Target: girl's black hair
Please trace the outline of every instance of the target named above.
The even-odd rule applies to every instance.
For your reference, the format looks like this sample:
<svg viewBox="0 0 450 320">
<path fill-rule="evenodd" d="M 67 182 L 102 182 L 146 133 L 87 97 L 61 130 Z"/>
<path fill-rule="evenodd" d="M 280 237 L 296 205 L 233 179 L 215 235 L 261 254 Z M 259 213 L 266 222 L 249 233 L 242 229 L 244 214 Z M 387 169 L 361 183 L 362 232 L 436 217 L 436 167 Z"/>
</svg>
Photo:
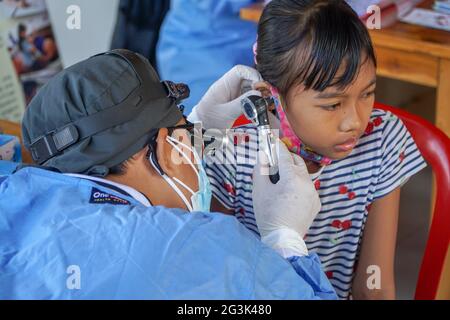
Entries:
<svg viewBox="0 0 450 320">
<path fill-rule="evenodd" d="M 350 6 L 343 0 L 272 0 L 264 10 L 258 28 L 257 68 L 265 80 L 278 89 L 284 96 L 293 85 L 302 84 L 308 89 L 323 91 L 328 87 L 335 86 L 342 89 L 352 83 L 360 68 L 368 59 L 376 65 L 376 58 L 368 30 Z M 338 71 L 342 64 L 346 69 L 337 76 Z"/>
</svg>

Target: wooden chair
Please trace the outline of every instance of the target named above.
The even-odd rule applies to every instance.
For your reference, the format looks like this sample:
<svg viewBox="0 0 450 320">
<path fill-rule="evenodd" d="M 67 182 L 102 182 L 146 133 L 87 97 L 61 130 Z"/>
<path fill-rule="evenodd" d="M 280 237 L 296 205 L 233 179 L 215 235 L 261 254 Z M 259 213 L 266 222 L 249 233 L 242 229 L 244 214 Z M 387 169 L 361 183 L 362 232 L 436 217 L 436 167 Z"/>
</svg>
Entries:
<svg viewBox="0 0 450 320">
<path fill-rule="evenodd" d="M 376 103 L 374 107 L 385 110 L 390 111 L 401 119 L 412 135 L 422 155 L 432 168 L 436 178 L 436 195 L 435 208 L 433 214 L 426 247 L 422 261 L 415 293 L 415 299 L 422 300 L 428 300 L 435 299 L 437 292 L 441 276 L 444 269 L 444 264 L 450 240 L 450 140 L 448 136 L 434 125 L 423 119 L 417 116 L 400 109 Z"/>
</svg>

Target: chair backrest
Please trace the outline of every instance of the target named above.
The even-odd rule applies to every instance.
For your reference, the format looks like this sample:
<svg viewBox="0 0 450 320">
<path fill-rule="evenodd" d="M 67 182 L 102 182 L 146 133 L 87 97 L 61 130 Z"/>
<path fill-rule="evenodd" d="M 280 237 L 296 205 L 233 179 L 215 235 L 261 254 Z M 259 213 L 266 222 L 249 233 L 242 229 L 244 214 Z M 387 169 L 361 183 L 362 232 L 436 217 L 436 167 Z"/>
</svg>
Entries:
<svg viewBox="0 0 450 320">
<path fill-rule="evenodd" d="M 21 126 L 20 124 L 4 120 L 0 120 L 0 133 L 2 133 L 19 137 L 22 145 L 22 159 L 24 163 L 28 164 L 32 164 L 33 162 L 32 158 L 29 152 L 24 148 L 23 143 L 21 130 Z"/>
<path fill-rule="evenodd" d="M 422 261 L 415 293 L 415 299 L 435 299 L 444 265 L 447 252 L 450 240 L 450 140 L 448 136 L 429 122 L 417 116 L 400 109 L 376 103 L 375 107 L 381 109 L 386 110 L 391 112 L 400 118 L 408 129 L 415 141 L 422 155 L 431 166 L 436 178 L 436 187 L 437 185 L 435 207 L 424 254 Z"/>
<path fill-rule="evenodd" d="M 447 252 L 450 240 L 450 140 L 448 136 L 432 124 L 418 116 L 409 113 L 403 110 L 378 103 L 375 103 L 375 107 L 381 109 L 392 112 L 401 119 L 413 137 L 422 155 L 431 166 L 435 175 L 437 188 L 435 207 L 424 254 L 422 261 L 415 293 L 415 299 L 435 299 L 444 265 Z M 243 115 L 236 122 L 234 126 L 238 126 L 250 123 Z"/>
</svg>

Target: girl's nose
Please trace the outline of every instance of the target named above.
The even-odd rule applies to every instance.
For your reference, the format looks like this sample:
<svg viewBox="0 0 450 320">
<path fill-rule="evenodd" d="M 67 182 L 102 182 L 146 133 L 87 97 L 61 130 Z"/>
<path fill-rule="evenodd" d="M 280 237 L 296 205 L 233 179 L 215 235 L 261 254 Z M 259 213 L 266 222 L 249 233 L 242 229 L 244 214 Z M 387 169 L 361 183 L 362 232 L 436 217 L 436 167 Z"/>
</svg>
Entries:
<svg viewBox="0 0 450 320">
<path fill-rule="evenodd" d="M 359 131 L 362 124 L 360 115 L 359 114 L 356 105 L 352 105 L 345 108 L 344 108 L 342 120 L 340 126 L 340 131 L 344 132 Z"/>
</svg>

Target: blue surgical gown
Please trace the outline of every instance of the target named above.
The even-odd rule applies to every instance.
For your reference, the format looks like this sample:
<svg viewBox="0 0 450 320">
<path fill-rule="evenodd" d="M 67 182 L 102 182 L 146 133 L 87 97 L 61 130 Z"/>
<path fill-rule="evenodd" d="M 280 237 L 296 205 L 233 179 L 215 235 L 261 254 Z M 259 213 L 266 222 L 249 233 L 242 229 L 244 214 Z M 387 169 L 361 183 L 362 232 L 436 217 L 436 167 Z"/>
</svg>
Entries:
<svg viewBox="0 0 450 320">
<path fill-rule="evenodd" d="M 15 162 L 7 161 L 0 160 L 0 176 L 9 174 L 13 172 L 19 164 Z"/>
<path fill-rule="evenodd" d="M 235 218 L 216 213 L 187 213 L 183 210 L 160 207 L 146 207 L 131 197 L 94 182 L 36 168 L 24 168 L 12 175 L 0 177 L 0 299 L 336 299 L 335 293 L 323 272 L 317 256 L 294 257 L 287 261 L 263 244 L 240 224 Z"/>
<path fill-rule="evenodd" d="M 157 52 L 158 69 L 163 80 L 169 80 L 188 84 L 191 90 L 191 97 L 184 103 L 187 115 L 212 84 L 236 64 L 254 65 L 254 60 L 252 48 L 256 40 L 256 23 L 242 20 L 239 16 L 240 9 L 255 2 L 254 0 L 172 0 L 170 10 L 166 17 L 161 29 Z"/>
</svg>

